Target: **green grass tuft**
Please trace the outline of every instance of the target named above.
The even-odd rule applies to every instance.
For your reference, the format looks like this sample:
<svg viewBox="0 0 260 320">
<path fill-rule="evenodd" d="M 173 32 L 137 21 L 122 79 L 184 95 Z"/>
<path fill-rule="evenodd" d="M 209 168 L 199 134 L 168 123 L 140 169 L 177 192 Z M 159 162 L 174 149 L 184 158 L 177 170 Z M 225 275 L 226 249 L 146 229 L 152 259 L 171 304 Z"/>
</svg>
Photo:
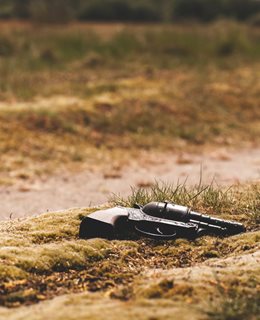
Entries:
<svg viewBox="0 0 260 320">
<path fill-rule="evenodd" d="M 191 207 L 192 209 L 213 214 L 223 214 L 244 219 L 245 219 L 255 226 L 259 223 L 259 188 L 259 184 L 255 184 L 251 185 L 246 188 L 240 188 L 236 186 L 226 188 L 215 186 L 214 183 L 206 186 L 201 183 L 193 187 L 189 187 L 184 184 L 180 184 L 174 185 L 161 182 L 155 182 L 154 185 L 149 188 L 132 188 L 132 194 L 126 198 L 119 195 L 112 195 L 111 200 L 112 204 L 131 207 L 136 203 L 142 205 L 152 201 L 168 201 Z"/>
</svg>

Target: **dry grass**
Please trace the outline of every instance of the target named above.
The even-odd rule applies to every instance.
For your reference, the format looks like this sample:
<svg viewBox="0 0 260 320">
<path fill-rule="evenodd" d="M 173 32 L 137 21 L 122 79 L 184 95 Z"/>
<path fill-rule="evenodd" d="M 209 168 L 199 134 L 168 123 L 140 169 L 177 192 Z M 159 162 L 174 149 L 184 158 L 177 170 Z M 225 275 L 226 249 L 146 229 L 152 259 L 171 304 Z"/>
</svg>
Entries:
<svg viewBox="0 0 260 320">
<path fill-rule="evenodd" d="M 111 154 L 111 150 L 122 150 L 139 148 L 182 149 L 184 144 L 186 151 L 191 145 L 200 148 L 209 145 L 238 145 L 250 141 L 258 144 L 259 112 L 257 90 L 257 68 L 253 65 L 252 68 L 243 68 L 231 71 L 222 71 L 216 70 L 211 73 L 212 79 L 204 78 L 195 70 L 157 71 L 151 79 L 143 74 L 129 79 L 106 80 L 114 83 L 117 91 L 110 91 L 107 84 L 99 84 L 97 80 L 93 86 L 102 87 L 102 92 L 98 91 L 91 97 L 87 99 L 70 98 L 65 96 L 24 103 L 3 103 L 0 107 L 0 148 L 3 158 L 0 169 L 2 180 L 11 181 L 16 177 L 23 179 L 30 178 L 57 168 L 61 169 L 61 163 L 67 165 L 75 163 L 79 166 L 86 161 L 93 161 L 99 158 L 99 154 Z M 19 173 L 24 166 L 28 169 L 25 175 Z"/>
<path fill-rule="evenodd" d="M 85 163 L 95 162 L 100 158 L 110 156 L 119 150 L 159 148 L 163 149 L 200 148 L 210 145 L 240 145 L 247 142 L 258 143 L 259 129 L 259 54 L 259 30 L 250 27 L 226 22 L 222 22 L 204 28 L 200 26 L 168 26 L 79 25 L 36 29 L 29 25 L 15 25 L 9 24 L 1 26 L 0 39 L 0 148 L 2 159 L 0 170 L 0 183 L 11 184 L 17 180 L 30 179 L 70 165 L 80 167 Z"/>
<path fill-rule="evenodd" d="M 134 236 L 130 240 L 112 241 L 98 239 L 78 240 L 78 229 L 82 217 L 98 208 L 75 209 L 63 212 L 49 213 L 19 221 L 15 220 L 1 222 L 0 277 L 1 281 L 0 290 L 1 294 L 0 303 L 6 308 L 0 308 L 0 315 L 9 319 L 17 319 L 21 317 L 28 319 L 43 319 L 51 314 L 53 319 L 81 319 L 87 307 L 89 318 L 98 319 L 102 307 L 109 318 L 117 317 L 128 319 L 134 315 L 141 319 L 151 319 L 153 309 L 156 314 L 156 319 L 171 318 L 172 311 L 180 315 L 179 319 L 189 319 L 192 313 L 195 319 L 201 319 L 202 315 L 215 319 L 232 319 L 222 314 L 242 314 L 252 320 L 257 311 L 252 298 L 259 284 L 258 272 L 259 234 L 257 223 L 247 213 L 255 212 L 252 203 L 259 207 L 259 186 L 254 185 L 236 190 L 223 192 L 211 186 L 200 193 L 194 205 L 202 211 L 214 214 L 215 208 L 209 200 L 218 197 L 219 204 L 225 193 L 225 204 L 218 213 L 222 216 L 246 223 L 248 229 L 253 231 L 227 238 L 204 237 L 193 241 L 181 239 L 166 241 L 159 241 L 144 239 Z M 157 185 L 147 192 L 155 197 L 162 194 L 169 199 L 170 194 L 178 195 L 177 199 L 173 197 L 169 200 L 178 200 L 187 203 L 187 191 L 191 197 L 198 192 L 198 187 L 188 190 L 183 187 L 174 189 Z M 238 301 L 245 292 L 240 310 L 238 302 L 232 309 L 232 301 Z M 135 191 L 131 199 L 125 200 L 125 205 L 136 199 Z M 226 294 L 228 298 L 225 305 L 220 304 Z M 20 307 L 13 310 L 7 310 L 6 307 Z M 22 305 L 34 305 L 38 301 L 38 305 L 27 307 Z M 65 294 L 69 296 L 56 297 Z M 254 311 L 250 312 L 252 304 Z M 53 298 L 51 301 L 41 302 Z"/>
</svg>

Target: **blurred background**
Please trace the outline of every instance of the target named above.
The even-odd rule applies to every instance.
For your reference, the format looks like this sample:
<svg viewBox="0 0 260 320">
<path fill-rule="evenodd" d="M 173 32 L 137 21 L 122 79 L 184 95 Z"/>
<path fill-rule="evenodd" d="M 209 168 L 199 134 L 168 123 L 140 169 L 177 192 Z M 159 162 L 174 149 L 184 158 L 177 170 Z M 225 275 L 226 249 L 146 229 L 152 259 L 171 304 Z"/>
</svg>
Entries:
<svg viewBox="0 0 260 320">
<path fill-rule="evenodd" d="M 259 110 L 260 2 L 256 0 L 88 0 L 0 0 L 0 150 L 1 154 L 0 183 L 5 185 L 32 180 L 61 169 L 84 168 L 92 163 L 96 164 L 119 159 L 122 163 L 131 153 L 142 150 L 177 151 L 195 151 L 222 146 L 240 146 L 246 144 L 256 145 L 259 140 Z"/>
<path fill-rule="evenodd" d="M 56 0 L 1 0 L 0 15 L 1 19 L 11 19 L 15 18 L 32 20 L 38 22 L 47 22 L 60 23 L 69 22 L 73 20 L 88 21 L 122 21 L 145 22 L 172 22 L 192 20 L 196 21 L 207 22 L 221 18 L 229 18 L 241 21 L 259 21 L 259 1 L 255 0 L 217 0 L 213 2 L 209 0 L 163 0 L 161 1 L 151 0 Z"/>
</svg>

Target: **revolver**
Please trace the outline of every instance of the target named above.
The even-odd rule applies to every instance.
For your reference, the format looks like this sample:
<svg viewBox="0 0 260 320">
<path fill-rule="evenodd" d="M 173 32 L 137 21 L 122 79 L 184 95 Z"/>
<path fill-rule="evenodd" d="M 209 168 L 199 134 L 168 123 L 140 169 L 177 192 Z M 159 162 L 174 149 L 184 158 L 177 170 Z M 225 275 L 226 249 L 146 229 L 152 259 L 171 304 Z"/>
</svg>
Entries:
<svg viewBox="0 0 260 320">
<path fill-rule="evenodd" d="M 192 239 L 204 235 L 213 235 L 224 236 L 237 234 L 245 231 L 245 227 L 240 223 L 216 218 L 190 210 L 190 208 L 165 201 L 166 202 L 151 202 L 143 206 L 136 204 L 133 208 L 125 207 L 117 207 L 96 211 L 87 216 L 81 221 L 79 233 L 79 237 L 86 239 L 99 237 L 109 239 L 120 239 L 131 232 L 150 238 L 166 240 L 174 239 L 179 237 L 183 238 Z"/>
</svg>

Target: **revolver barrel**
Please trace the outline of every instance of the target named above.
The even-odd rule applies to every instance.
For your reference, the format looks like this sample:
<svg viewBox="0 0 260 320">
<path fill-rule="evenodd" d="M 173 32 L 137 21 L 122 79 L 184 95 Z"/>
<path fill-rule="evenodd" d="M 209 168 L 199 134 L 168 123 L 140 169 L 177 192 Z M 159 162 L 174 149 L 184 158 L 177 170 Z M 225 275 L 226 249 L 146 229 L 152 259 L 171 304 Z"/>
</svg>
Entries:
<svg viewBox="0 0 260 320">
<path fill-rule="evenodd" d="M 193 211 L 189 208 L 185 206 L 176 205 L 176 204 L 168 202 L 151 202 L 142 207 L 143 212 L 149 215 L 160 217 L 171 220 L 180 221 L 187 223 L 188 222 L 195 223 L 201 226 L 203 226 L 211 232 L 215 225 L 215 230 L 221 230 L 226 232 L 221 232 L 226 234 L 231 235 L 243 232 L 245 232 L 245 227 L 240 223 L 235 222 L 217 218 L 214 218 L 208 215 L 203 214 Z"/>
<path fill-rule="evenodd" d="M 240 233 L 245 232 L 245 227 L 240 223 L 212 217 L 208 215 L 201 214 L 194 211 L 190 211 L 189 215 L 189 219 L 194 221 L 195 223 L 196 221 L 211 225 L 217 226 L 226 229 L 226 233 L 231 235 L 232 234 L 236 234 Z"/>
</svg>

